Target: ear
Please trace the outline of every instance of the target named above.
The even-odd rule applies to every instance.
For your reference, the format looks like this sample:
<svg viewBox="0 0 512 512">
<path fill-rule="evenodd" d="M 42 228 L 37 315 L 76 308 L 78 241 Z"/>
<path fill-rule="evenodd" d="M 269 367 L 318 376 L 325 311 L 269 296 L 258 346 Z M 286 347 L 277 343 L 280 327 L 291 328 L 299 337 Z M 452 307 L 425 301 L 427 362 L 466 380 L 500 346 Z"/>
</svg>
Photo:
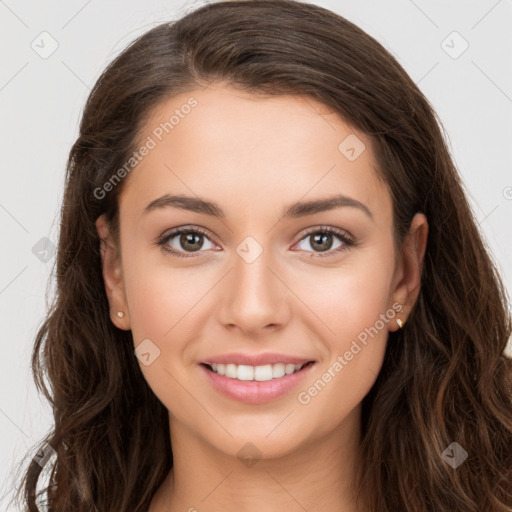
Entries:
<svg viewBox="0 0 512 512">
<path fill-rule="evenodd" d="M 130 330 L 130 321 L 126 298 L 120 258 L 116 247 L 109 232 L 109 226 L 104 213 L 96 221 L 96 227 L 100 240 L 100 248 L 102 264 L 102 271 L 106 292 L 110 307 L 110 316 L 112 321 L 119 329 Z M 118 312 L 123 312 L 122 317 L 118 316 Z"/>
<path fill-rule="evenodd" d="M 428 222 L 424 214 L 418 212 L 411 222 L 410 229 L 403 242 L 395 274 L 393 285 L 393 301 L 401 305 L 403 309 L 395 317 L 405 323 L 409 314 L 413 307 L 416 301 L 420 291 L 423 262 L 427 243 L 428 229 Z M 391 321 L 389 330 L 394 331 L 398 329 L 398 324 Z"/>
</svg>

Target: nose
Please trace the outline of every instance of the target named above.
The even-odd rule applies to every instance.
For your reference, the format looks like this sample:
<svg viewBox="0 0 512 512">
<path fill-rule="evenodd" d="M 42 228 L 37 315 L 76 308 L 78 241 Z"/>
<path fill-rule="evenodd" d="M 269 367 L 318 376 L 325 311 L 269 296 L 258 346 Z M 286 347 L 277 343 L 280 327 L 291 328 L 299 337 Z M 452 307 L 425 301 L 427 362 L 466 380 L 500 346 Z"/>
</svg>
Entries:
<svg viewBox="0 0 512 512">
<path fill-rule="evenodd" d="M 279 275 L 280 272 L 273 268 L 275 260 L 271 256 L 270 250 L 265 250 L 254 259 L 245 255 L 243 248 L 233 256 L 233 267 L 224 280 L 221 291 L 222 301 L 219 311 L 219 318 L 223 325 L 231 329 L 236 328 L 247 334 L 256 335 L 270 329 L 282 328 L 288 321 L 290 316 L 290 292 L 286 285 L 285 276 Z M 248 251 L 255 250 L 254 246 Z"/>
</svg>

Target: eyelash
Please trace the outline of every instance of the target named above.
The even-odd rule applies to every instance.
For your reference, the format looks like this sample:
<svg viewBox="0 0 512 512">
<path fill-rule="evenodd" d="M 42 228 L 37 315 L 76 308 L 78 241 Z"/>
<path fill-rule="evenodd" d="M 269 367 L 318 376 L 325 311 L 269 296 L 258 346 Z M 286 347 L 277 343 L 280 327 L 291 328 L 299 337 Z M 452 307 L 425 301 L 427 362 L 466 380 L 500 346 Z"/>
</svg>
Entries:
<svg viewBox="0 0 512 512">
<path fill-rule="evenodd" d="M 312 257 L 330 257 L 336 255 L 357 245 L 355 241 L 346 234 L 343 230 L 329 226 L 320 226 L 308 229 L 302 238 L 296 243 L 300 242 L 312 234 L 324 233 L 336 235 L 343 243 L 341 246 L 333 250 L 332 249 L 323 253 L 315 253 L 315 256 L 309 256 Z M 195 257 L 193 253 L 188 254 L 177 251 L 166 246 L 169 241 L 177 235 L 184 233 L 202 234 L 209 239 L 210 238 L 207 232 L 201 228 L 197 227 L 192 228 L 185 226 L 177 228 L 157 239 L 156 245 L 161 247 L 166 252 L 181 258 Z"/>
</svg>

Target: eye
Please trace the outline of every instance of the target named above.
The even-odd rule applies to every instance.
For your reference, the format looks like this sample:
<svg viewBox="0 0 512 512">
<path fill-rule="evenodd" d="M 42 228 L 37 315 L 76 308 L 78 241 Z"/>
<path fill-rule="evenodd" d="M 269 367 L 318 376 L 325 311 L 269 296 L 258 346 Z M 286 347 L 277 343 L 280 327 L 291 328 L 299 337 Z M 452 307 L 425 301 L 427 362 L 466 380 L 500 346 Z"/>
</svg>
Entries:
<svg viewBox="0 0 512 512">
<path fill-rule="evenodd" d="M 306 236 L 302 238 L 298 244 L 304 241 L 311 240 L 306 246 L 304 250 L 308 251 L 307 246 L 308 246 L 316 252 L 315 256 L 323 257 L 332 256 L 346 250 L 355 245 L 355 242 L 343 230 L 329 226 L 319 226 L 321 227 L 312 228 L 307 232 Z M 338 238 L 341 242 L 332 249 L 333 245 L 333 239 Z"/>
<path fill-rule="evenodd" d="M 204 245 L 205 238 L 212 245 L 206 249 L 214 247 L 214 245 L 209 239 L 205 231 L 197 227 L 193 228 L 184 226 L 182 227 L 176 228 L 157 240 L 157 245 L 161 246 L 164 251 L 171 253 L 178 257 L 186 257 L 193 256 L 194 252 L 201 252 L 200 249 L 205 249 Z"/>
<path fill-rule="evenodd" d="M 174 229 L 156 240 L 156 245 L 161 246 L 163 250 L 178 257 L 189 257 L 201 255 L 203 249 L 210 249 L 215 246 L 208 236 L 206 231 L 198 227 L 191 227 L 183 226 Z M 307 244 L 312 251 L 302 247 L 301 250 L 316 253 L 309 257 L 324 257 L 333 256 L 357 244 L 344 230 L 330 226 L 319 226 L 314 228 L 310 228 L 306 234 L 296 245 L 310 239 L 312 240 Z M 333 248 L 333 240 L 337 238 L 341 242 Z M 205 239 L 212 245 L 205 247 L 204 245 Z"/>
</svg>

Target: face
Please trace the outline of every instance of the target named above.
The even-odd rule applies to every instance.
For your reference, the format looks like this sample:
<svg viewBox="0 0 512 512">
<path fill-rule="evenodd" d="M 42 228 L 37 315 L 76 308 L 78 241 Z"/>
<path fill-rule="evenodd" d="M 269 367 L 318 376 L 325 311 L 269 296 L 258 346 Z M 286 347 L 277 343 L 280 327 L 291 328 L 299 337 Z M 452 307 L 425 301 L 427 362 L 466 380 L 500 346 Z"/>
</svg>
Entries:
<svg viewBox="0 0 512 512">
<path fill-rule="evenodd" d="M 103 252 L 103 270 L 113 321 L 120 329 L 131 329 L 142 372 L 151 388 L 169 412 L 171 422 L 193 433 L 197 440 L 233 456 L 249 441 L 270 458 L 294 451 L 357 420 L 362 400 L 371 388 L 381 368 L 389 332 L 397 329 L 396 317 L 405 321 L 417 294 L 426 234 L 426 221 L 419 213 L 414 219 L 407 242 L 412 250 L 395 253 L 393 242 L 392 203 L 387 186 L 378 179 L 370 140 L 323 105 L 298 96 L 262 97 L 242 92 L 222 83 L 176 96 L 161 103 L 141 130 L 139 140 L 151 148 L 126 179 L 120 198 L 120 259 L 108 245 Z M 103 216 L 96 223 L 101 237 L 109 234 Z M 214 363 L 230 363 L 227 377 Z M 297 362 L 310 363 L 289 375 Z M 126 312 L 123 318 L 116 317 L 117 310 Z"/>
</svg>

